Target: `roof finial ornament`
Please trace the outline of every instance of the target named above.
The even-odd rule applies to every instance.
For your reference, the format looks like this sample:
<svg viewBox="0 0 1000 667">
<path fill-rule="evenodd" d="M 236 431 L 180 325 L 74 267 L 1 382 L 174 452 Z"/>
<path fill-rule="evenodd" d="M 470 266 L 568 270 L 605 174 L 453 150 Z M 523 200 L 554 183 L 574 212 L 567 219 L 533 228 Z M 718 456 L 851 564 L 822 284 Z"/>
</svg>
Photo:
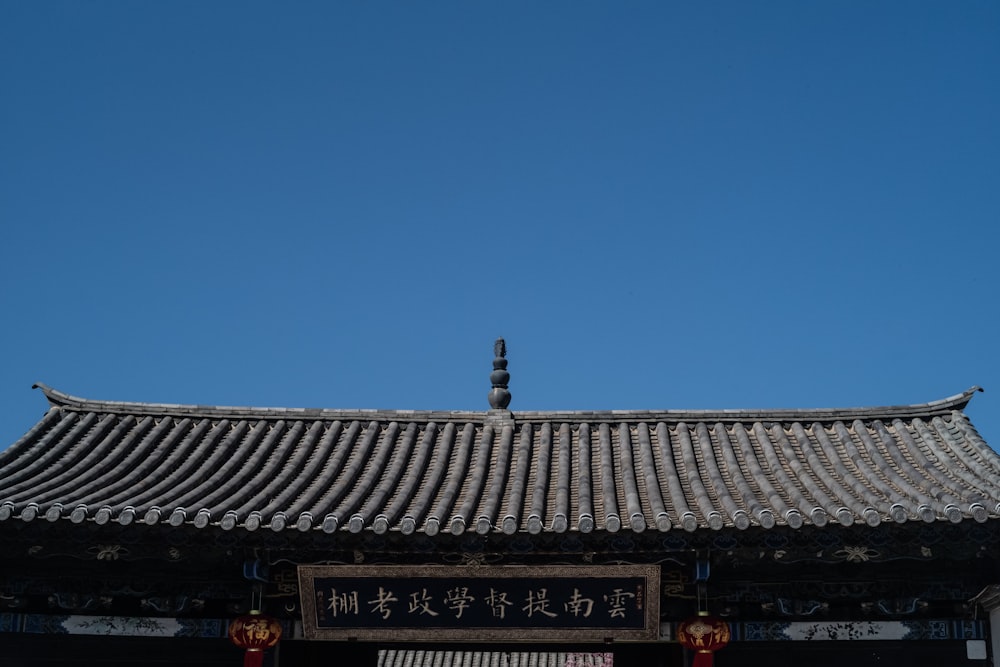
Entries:
<svg viewBox="0 0 1000 667">
<path fill-rule="evenodd" d="M 512 397 L 507 387 L 511 375 L 507 372 L 506 347 L 504 339 L 500 337 L 494 344 L 494 351 L 493 370 L 490 376 L 492 387 L 488 397 L 491 408 L 497 410 L 507 409 Z"/>
</svg>

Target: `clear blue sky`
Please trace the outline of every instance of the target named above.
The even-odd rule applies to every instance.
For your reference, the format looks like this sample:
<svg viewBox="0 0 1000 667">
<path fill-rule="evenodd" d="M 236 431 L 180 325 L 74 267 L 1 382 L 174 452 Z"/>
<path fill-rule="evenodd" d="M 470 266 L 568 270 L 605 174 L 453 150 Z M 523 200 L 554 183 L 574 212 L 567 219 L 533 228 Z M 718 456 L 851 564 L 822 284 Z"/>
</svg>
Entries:
<svg viewBox="0 0 1000 667">
<path fill-rule="evenodd" d="M 1000 222 L 1000 3 L 990 0 L 954 2 L 295 2 L 3 2 L 0 9 L 0 448 L 16 440 L 47 408 L 35 380 L 87 398 L 178 403 L 343 408 L 486 409 L 494 337 L 508 338 L 513 410 L 828 407 L 926 402 L 982 385 L 968 412 L 992 446 L 1000 446 L 1000 365 L 997 353 Z"/>
</svg>

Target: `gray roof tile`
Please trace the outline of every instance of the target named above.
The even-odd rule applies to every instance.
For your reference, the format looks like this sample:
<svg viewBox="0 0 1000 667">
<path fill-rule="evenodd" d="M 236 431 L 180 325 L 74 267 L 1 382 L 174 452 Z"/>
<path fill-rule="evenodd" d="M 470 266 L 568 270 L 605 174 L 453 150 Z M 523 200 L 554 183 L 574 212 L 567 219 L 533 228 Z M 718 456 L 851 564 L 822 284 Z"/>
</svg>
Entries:
<svg viewBox="0 0 1000 667">
<path fill-rule="evenodd" d="M 760 527 L 919 521 L 982 521 L 1000 517 L 1000 457 L 981 440 L 962 410 L 975 390 L 922 405 L 837 410 L 538 412 L 450 412 L 272 409 L 166 405 L 82 400 L 42 386 L 52 408 L 20 441 L 0 454 L 0 521 L 143 522 L 232 530 L 463 533 L 709 530 Z"/>
<path fill-rule="evenodd" d="M 520 652 L 516 651 L 502 652 L 408 650 L 385 649 L 378 652 L 378 667 L 564 667 L 569 664 L 585 667 L 596 667 L 610 664 L 610 658 L 601 653 L 533 652 Z"/>
</svg>

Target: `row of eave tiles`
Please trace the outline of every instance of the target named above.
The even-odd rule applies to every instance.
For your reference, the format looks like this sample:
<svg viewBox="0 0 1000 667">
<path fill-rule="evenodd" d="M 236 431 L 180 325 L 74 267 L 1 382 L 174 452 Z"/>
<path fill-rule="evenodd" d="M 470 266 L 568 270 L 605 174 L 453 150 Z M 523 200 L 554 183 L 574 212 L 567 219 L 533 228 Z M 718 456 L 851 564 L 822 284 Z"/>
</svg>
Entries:
<svg viewBox="0 0 1000 667">
<path fill-rule="evenodd" d="M 378 667 L 565 667 L 570 664 L 579 667 L 611 667 L 611 658 L 602 653 L 534 652 L 517 651 L 505 652 L 404 650 L 388 649 L 379 651 L 378 660 Z"/>
<path fill-rule="evenodd" d="M 1000 461 L 959 411 L 947 418 L 819 424 L 518 423 L 516 427 L 476 423 L 238 420 L 77 412 L 53 408 L 25 438 L 0 456 L 0 521 L 9 518 L 159 524 L 246 529 L 399 532 L 491 533 L 644 530 L 683 530 L 840 524 L 973 519 L 982 522 L 1000 513 Z"/>
</svg>

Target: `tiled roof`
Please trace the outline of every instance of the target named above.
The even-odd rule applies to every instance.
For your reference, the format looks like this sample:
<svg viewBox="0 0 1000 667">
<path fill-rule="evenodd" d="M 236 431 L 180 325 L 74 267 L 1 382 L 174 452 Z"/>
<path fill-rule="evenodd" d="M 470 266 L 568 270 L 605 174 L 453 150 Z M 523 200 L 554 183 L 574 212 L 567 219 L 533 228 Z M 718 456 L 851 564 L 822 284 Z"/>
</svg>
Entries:
<svg viewBox="0 0 1000 667">
<path fill-rule="evenodd" d="M 0 454 L 0 528 L 4 521 L 159 523 L 229 531 L 285 531 L 437 533 L 655 531 L 815 525 L 893 522 L 979 521 L 1000 517 L 1000 457 L 985 444 L 962 411 L 976 389 L 933 403 L 907 406 L 829 410 L 732 411 L 476 412 L 362 411 L 239 408 L 86 401 L 41 386 L 52 407 L 22 439 Z"/>
<path fill-rule="evenodd" d="M 611 657 L 601 653 L 535 652 L 501 652 L 406 650 L 385 649 L 378 652 L 378 667 L 566 667 L 571 664 L 577 667 L 611 667 Z"/>
</svg>

